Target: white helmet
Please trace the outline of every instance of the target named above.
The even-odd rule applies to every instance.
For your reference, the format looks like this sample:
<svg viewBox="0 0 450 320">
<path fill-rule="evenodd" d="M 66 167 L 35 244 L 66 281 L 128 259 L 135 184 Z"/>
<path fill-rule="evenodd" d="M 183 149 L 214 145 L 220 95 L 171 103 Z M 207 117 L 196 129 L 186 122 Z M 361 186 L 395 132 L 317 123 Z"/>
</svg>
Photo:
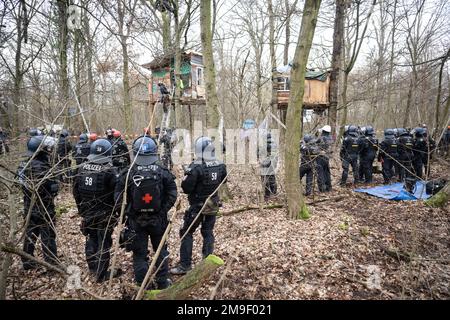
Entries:
<svg viewBox="0 0 450 320">
<path fill-rule="evenodd" d="M 321 130 L 328 133 L 331 133 L 331 126 L 327 125 L 325 125 Z"/>
</svg>

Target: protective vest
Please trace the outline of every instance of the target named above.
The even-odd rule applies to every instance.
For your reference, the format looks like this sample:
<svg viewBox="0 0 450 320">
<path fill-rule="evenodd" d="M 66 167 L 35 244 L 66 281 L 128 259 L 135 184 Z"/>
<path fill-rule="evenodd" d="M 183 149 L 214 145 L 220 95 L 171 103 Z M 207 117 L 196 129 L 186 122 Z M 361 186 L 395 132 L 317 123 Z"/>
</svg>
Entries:
<svg viewBox="0 0 450 320">
<path fill-rule="evenodd" d="M 414 143 L 413 138 L 409 136 L 401 136 L 399 139 L 399 148 L 398 146 L 399 155 L 401 158 L 410 159 L 413 157 Z"/>
<path fill-rule="evenodd" d="M 345 151 L 346 151 L 348 155 L 352 155 L 353 156 L 358 154 L 360 149 L 359 137 L 349 136 L 347 136 L 344 141 L 345 145 Z"/>
<path fill-rule="evenodd" d="M 384 151 L 388 154 L 392 156 L 397 156 L 398 154 L 398 141 L 393 137 L 389 136 L 385 138 L 384 143 L 384 147 L 385 147 Z"/>
<path fill-rule="evenodd" d="M 223 164 L 218 161 L 205 161 L 201 166 L 201 178 L 195 190 L 195 194 L 196 198 L 200 200 L 204 200 L 210 196 L 217 188 L 220 185 L 223 168 Z"/>
<path fill-rule="evenodd" d="M 82 167 L 78 174 L 79 183 L 78 186 L 78 191 L 83 197 L 91 199 L 99 197 L 105 194 L 105 183 L 106 175 L 105 171 L 109 168 L 104 165 L 89 163 L 85 163 Z"/>
</svg>

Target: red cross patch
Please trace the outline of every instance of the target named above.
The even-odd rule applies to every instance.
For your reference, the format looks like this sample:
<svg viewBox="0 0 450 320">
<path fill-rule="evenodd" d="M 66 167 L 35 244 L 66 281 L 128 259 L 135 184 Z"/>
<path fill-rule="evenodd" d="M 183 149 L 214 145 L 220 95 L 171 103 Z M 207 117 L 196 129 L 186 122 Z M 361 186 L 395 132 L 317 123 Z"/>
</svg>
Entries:
<svg viewBox="0 0 450 320">
<path fill-rule="evenodd" d="M 146 204 L 150 204 L 151 200 L 152 202 L 153 197 L 149 194 L 147 193 L 142 199 Z"/>
</svg>

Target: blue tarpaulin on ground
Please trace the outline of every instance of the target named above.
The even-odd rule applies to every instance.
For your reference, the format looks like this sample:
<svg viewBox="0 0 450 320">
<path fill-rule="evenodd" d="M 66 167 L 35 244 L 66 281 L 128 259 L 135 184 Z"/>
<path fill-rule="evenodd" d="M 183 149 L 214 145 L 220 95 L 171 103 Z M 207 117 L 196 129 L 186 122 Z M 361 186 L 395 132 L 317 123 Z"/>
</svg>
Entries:
<svg viewBox="0 0 450 320">
<path fill-rule="evenodd" d="M 404 188 L 403 183 L 399 183 L 388 185 L 384 185 L 371 188 L 363 189 L 356 189 L 355 192 L 365 193 L 381 198 L 390 200 L 399 201 L 405 201 L 410 200 L 414 201 L 419 200 L 426 200 L 432 196 L 426 193 L 426 182 L 420 181 L 416 183 L 414 194 L 408 193 Z"/>
</svg>

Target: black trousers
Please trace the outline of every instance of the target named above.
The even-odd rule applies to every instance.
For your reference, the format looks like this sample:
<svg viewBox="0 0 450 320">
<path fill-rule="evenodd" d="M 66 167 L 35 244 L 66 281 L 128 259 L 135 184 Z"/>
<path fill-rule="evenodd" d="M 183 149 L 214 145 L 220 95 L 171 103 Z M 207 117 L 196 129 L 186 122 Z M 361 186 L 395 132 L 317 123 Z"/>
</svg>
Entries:
<svg viewBox="0 0 450 320">
<path fill-rule="evenodd" d="M 360 172 L 359 177 L 362 182 L 363 178 L 366 183 L 372 183 L 373 177 L 373 163 L 375 159 L 375 157 L 361 157 L 360 160 Z"/>
<path fill-rule="evenodd" d="M 319 171 L 318 169 L 318 179 L 319 189 L 321 192 L 323 191 L 327 192 L 332 190 L 331 177 L 331 173 L 329 163 L 329 158 L 325 156 L 322 155 L 317 157 L 317 164 L 320 169 Z"/>
<path fill-rule="evenodd" d="M 277 193 L 277 189 L 276 176 L 274 175 L 262 175 L 261 178 L 264 190 L 264 197 L 267 198 Z"/>
<path fill-rule="evenodd" d="M 299 171 L 300 169 L 300 181 L 302 180 L 305 175 L 306 175 L 306 182 L 305 195 L 309 196 L 312 192 L 313 184 L 313 169 L 311 165 L 301 165 Z"/>
<path fill-rule="evenodd" d="M 161 213 L 150 218 L 146 223 L 138 222 L 132 218 L 130 220 L 130 226 L 135 231 L 135 235 L 132 246 L 133 256 L 133 265 L 135 277 L 135 281 L 139 284 L 143 282 L 149 267 L 148 250 L 148 245 L 149 237 L 153 249 L 155 253 L 163 237 L 163 235 L 168 224 L 167 215 Z M 169 267 L 169 263 L 168 258 L 169 254 L 166 243 L 162 248 L 161 252 L 157 259 L 153 272 L 159 268 L 158 272 L 156 274 L 156 281 L 158 284 L 165 283 L 168 277 Z"/>
<path fill-rule="evenodd" d="M 194 204 L 185 212 L 184 219 L 184 223 L 180 231 L 180 238 L 184 237 L 181 242 L 180 253 L 180 264 L 182 268 L 189 269 L 192 265 L 193 234 L 201 224 L 201 234 L 203 238 L 202 255 L 205 258 L 214 252 L 214 242 L 215 240 L 213 231 L 216 220 L 216 215 L 208 215 L 200 214 L 197 218 L 198 212 L 202 209 L 200 205 Z M 189 226 L 193 223 L 192 227 L 188 230 Z"/>
<path fill-rule="evenodd" d="M 346 158 L 342 158 L 342 165 L 343 171 L 342 173 L 341 184 L 345 184 L 347 182 L 350 165 L 352 168 L 354 180 L 354 184 L 359 182 L 359 172 L 358 157 L 350 157 Z"/>
<path fill-rule="evenodd" d="M 40 238 L 45 261 L 51 264 L 57 264 L 57 256 L 56 233 L 54 227 L 56 221 L 54 212 L 49 212 L 50 217 L 46 214 L 42 214 L 44 216 L 32 215 L 25 231 L 25 237 L 23 247 L 23 251 L 32 256 L 34 256 L 37 240 Z M 23 257 L 22 256 L 22 261 L 24 269 L 29 269 L 35 266 L 35 263 Z M 25 208 L 25 214 L 29 211 Z"/>
<path fill-rule="evenodd" d="M 384 180 L 385 185 L 386 184 L 390 183 L 395 174 L 394 171 L 395 165 L 394 165 L 396 160 L 392 159 L 393 158 L 385 157 L 382 164 L 382 172 Z"/>
<path fill-rule="evenodd" d="M 112 244 L 112 236 L 114 225 L 108 225 L 108 221 L 97 223 L 93 223 L 85 220 L 83 233 L 85 234 L 86 238 L 85 248 L 86 260 L 88 265 L 89 271 L 95 274 L 98 280 L 104 278 L 107 274 L 110 262 L 110 251 Z"/>
<path fill-rule="evenodd" d="M 423 165 L 422 158 L 419 156 L 415 156 L 413 162 L 414 171 L 416 175 L 420 178 L 424 177 L 423 176 Z"/>
</svg>

